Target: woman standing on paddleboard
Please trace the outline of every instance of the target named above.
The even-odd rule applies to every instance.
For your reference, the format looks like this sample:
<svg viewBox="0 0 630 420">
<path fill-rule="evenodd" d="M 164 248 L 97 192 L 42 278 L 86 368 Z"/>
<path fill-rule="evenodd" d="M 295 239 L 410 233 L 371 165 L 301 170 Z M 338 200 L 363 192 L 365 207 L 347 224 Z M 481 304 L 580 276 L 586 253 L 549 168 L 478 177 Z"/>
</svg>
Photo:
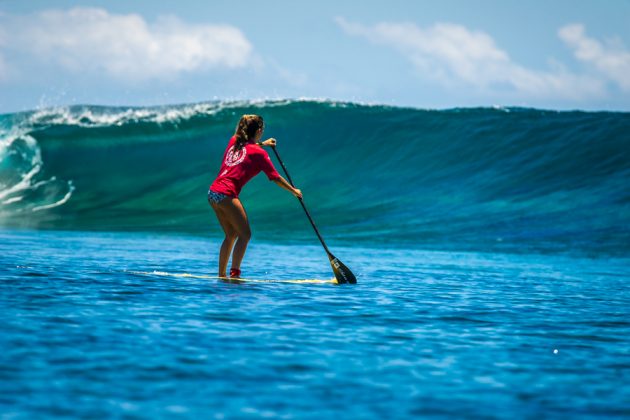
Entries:
<svg viewBox="0 0 630 420">
<path fill-rule="evenodd" d="M 261 142 L 264 125 L 262 117 L 255 115 L 243 115 L 238 124 L 234 135 L 230 140 L 225 152 L 219 174 L 210 187 L 208 193 L 208 201 L 214 210 L 225 234 L 225 238 L 221 246 L 219 258 L 219 277 L 226 277 L 226 271 L 230 253 L 232 254 L 232 263 L 230 271 L 230 277 L 239 278 L 241 273 L 240 266 L 251 236 L 251 232 L 246 212 L 238 196 L 243 186 L 262 170 L 269 179 L 299 198 L 303 197 L 301 191 L 291 186 L 275 169 L 267 153 L 261 146 L 276 146 L 276 140 L 271 138 Z"/>
</svg>

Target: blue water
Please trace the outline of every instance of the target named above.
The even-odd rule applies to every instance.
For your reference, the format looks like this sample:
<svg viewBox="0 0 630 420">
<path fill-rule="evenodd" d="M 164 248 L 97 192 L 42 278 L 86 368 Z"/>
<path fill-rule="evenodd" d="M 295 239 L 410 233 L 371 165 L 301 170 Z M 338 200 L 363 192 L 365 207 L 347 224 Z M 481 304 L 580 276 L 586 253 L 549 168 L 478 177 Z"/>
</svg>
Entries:
<svg viewBox="0 0 630 420">
<path fill-rule="evenodd" d="M 216 265 L 217 239 L 190 236 L 131 233 L 50 232 L 5 230 L 0 232 L 0 405 L 2 418 L 96 418 L 111 417 L 166 418 L 389 418 L 436 417 L 473 418 L 552 417 L 625 417 L 630 415 L 630 260 L 621 258 L 592 258 L 551 255 L 486 253 L 333 246 L 334 253 L 352 268 L 360 282 L 355 286 L 271 283 L 229 284 L 214 280 L 134 273 L 154 271 L 211 275 Z M 244 268 L 247 277 L 263 279 L 331 278 L 326 254 L 316 245 L 271 243 L 260 240 L 251 245 Z"/>
<path fill-rule="evenodd" d="M 0 115 L 0 419 L 67 418 L 484 418 L 531 418 L 630 417 L 630 112 L 563 112 L 516 108 L 427 110 L 323 101 L 212 102 L 143 108 L 74 106 Z M 234 284 L 213 280 L 222 232 L 206 200 L 207 188 L 217 173 L 226 143 L 243 113 L 260 113 L 265 119 L 266 135 L 277 138 L 279 151 L 332 252 L 357 275 L 358 285 L 282 283 L 291 279 L 332 279 L 329 262 L 296 200 L 261 176 L 249 183 L 241 194 L 254 234 L 243 265 L 243 277 L 273 282 Z"/>
<path fill-rule="evenodd" d="M 319 225 L 329 228 L 325 234 L 350 246 L 387 242 L 388 246 L 460 251 L 509 252 L 630 256 L 630 112 L 560 112 L 521 108 L 425 110 L 321 101 L 279 101 L 269 102 L 206 103 L 145 108 L 79 106 L 0 115 L 0 226 L 36 229 L 167 232 L 214 236 L 220 229 L 209 216 L 205 192 L 219 170 L 221 156 L 241 114 L 260 113 L 265 119 L 266 135 L 278 138 L 278 150 Z M 309 242 L 313 231 L 292 196 L 259 176 L 243 190 L 242 198 L 249 213 L 255 235 L 271 240 Z"/>
</svg>

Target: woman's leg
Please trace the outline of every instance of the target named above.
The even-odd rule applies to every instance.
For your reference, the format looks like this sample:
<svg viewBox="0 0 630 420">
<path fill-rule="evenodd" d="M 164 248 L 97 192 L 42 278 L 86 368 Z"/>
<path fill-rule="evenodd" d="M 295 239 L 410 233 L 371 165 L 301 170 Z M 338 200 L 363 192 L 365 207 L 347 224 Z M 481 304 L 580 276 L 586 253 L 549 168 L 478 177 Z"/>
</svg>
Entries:
<svg viewBox="0 0 630 420">
<path fill-rule="evenodd" d="M 226 232 L 226 242 L 230 237 L 232 241 L 228 243 L 230 250 L 232 246 L 234 235 L 237 237 L 232 253 L 232 268 L 240 270 L 240 266 L 244 256 L 249 241 L 251 237 L 251 232 L 246 212 L 239 199 L 227 197 L 215 206 L 218 208 L 217 215 L 222 226 Z M 225 261 L 225 266 L 220 265 L 220 269 L 227 266 L 227 257 Z M 220 264 L 221 262 L 221 254 L 220 256 Z"/>
<path fill-rule="evenodd" d="M 219 262 L 219 268 L 218 277 L 227 277 L 226 269 L 233 246 L 237 236 L 236 230 L 233 227 L 223 209 L 217 204 L 211 201 L 209 202 L 215 212 L 218 220 L 225 234 L 225 237 L 220 249 Z"/>
<path fill-rule="evenodd" d="M 231 268 L 239 269 L 245 253 L 249 241 L 251 237 L 251 232 L 246 212 L 242 204 L 238 198 L 232 198 L 228 197 L 219 204 L 225 212 L 226 215 L 231 226 L 233 226 L 236 232 L 237 238 L 232 254 L 232 261 Z"/>
</svg>

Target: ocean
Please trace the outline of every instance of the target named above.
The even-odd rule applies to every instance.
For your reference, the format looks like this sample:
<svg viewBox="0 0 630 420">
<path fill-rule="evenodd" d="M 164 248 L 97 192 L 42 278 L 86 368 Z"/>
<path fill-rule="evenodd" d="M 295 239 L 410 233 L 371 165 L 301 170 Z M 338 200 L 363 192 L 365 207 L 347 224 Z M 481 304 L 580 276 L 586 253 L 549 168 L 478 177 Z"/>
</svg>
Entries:
<svg viewBox="0 0 630 420">
<path fill-rule="evenodd" d="M 630 113 L 558 111 L 517 108 L 476 108 L 429 110 L 315 100 L 198 103 L 145 108 L 88 106 L 62 107 L 0 115 L 0 355 L 0 418 L 398 418 L 629 417 L 630 411 Z M 241 114 L 258 113 L 265 117 L 266 135 L 278 139 L 278 149 L 331 251 L 356 274 L 359 284 L 293 283 L 294 279 L 330 280 L 333 276 L 328 259 L 296 199 L 260 175 L 247 185 L 241 194 L 254 233 L 243 266 L 243 276 L 260 281 L 235 284 L 214 279 L 222 232 L 206 200 L 207 188 L 217 174 L 224 148 Z"/>
</svg>

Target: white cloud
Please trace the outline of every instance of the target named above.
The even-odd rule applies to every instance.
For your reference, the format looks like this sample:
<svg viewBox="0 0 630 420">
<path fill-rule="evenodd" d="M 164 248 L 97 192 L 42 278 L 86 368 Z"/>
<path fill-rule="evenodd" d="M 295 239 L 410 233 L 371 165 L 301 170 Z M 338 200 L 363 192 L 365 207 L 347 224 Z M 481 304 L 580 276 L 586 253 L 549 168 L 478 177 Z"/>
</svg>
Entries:
<svg viewBox="0 0 630 420">
<path fill-rule="evenodd" d="M 574 48 L 574 54 L 576 58 L 587 63 L 591 64 L 605 76 L 616 83 L 625 91 L 630 91 L 630 52 L 624 49 L 620 42 L 615 43 L 609 42 L 605 45 L 592 38 L 586 37 L 584 25 L 578 24 L 571 24 L 560 28 L 558 32 L 559 37 L 570 47 Z"/>
<path fill-rule="evenodd" d="M 371 26 L 350 22 L 342 18 L 336 18 L 337 24 L 349 35 L 364 37 L 374 43 L 383 45 L 396 49 L 411 62 L 421 74 L 437 80 L 450 87 L 456 87 L 462 84 L 475 88 L 487 93 L 511 91 L 532 98 L 562 98 L 578 100 L 603 95 L 605 87 L 602 81 L 594 77 L 573 74 L 558 66 L 551 71 L 540 71 L 529 69 L 512 61 L 508 54 L 497 46 L 492 37 L 483 32 L 469 30 L 465 26 L 448 23 L 437 23 L 425 29 L 410 23 L 381 23 Z"/>
<path fill-rule="evenodd" d="M 144 79 L 167 78 L 181 73 L 213 68 L 238 68 L 247 66 L 252 56 L 252 45 L 238 28 L 228 25 L 188 24 L 175 17 L 159 17 L 155 23 L 147 23 L 142 16 L 135 14 L 122 15 L 109 13 L 105 9 L 80 7 L 68 10 L 53 10 L 43 11 L 31 16 L 4 15 L 0 16 L 6 29 L 4 47 L 62 67 L 77 72 L 91 71 L 102 72 L 119 79 L 140 80 Z"/>
</svg>

